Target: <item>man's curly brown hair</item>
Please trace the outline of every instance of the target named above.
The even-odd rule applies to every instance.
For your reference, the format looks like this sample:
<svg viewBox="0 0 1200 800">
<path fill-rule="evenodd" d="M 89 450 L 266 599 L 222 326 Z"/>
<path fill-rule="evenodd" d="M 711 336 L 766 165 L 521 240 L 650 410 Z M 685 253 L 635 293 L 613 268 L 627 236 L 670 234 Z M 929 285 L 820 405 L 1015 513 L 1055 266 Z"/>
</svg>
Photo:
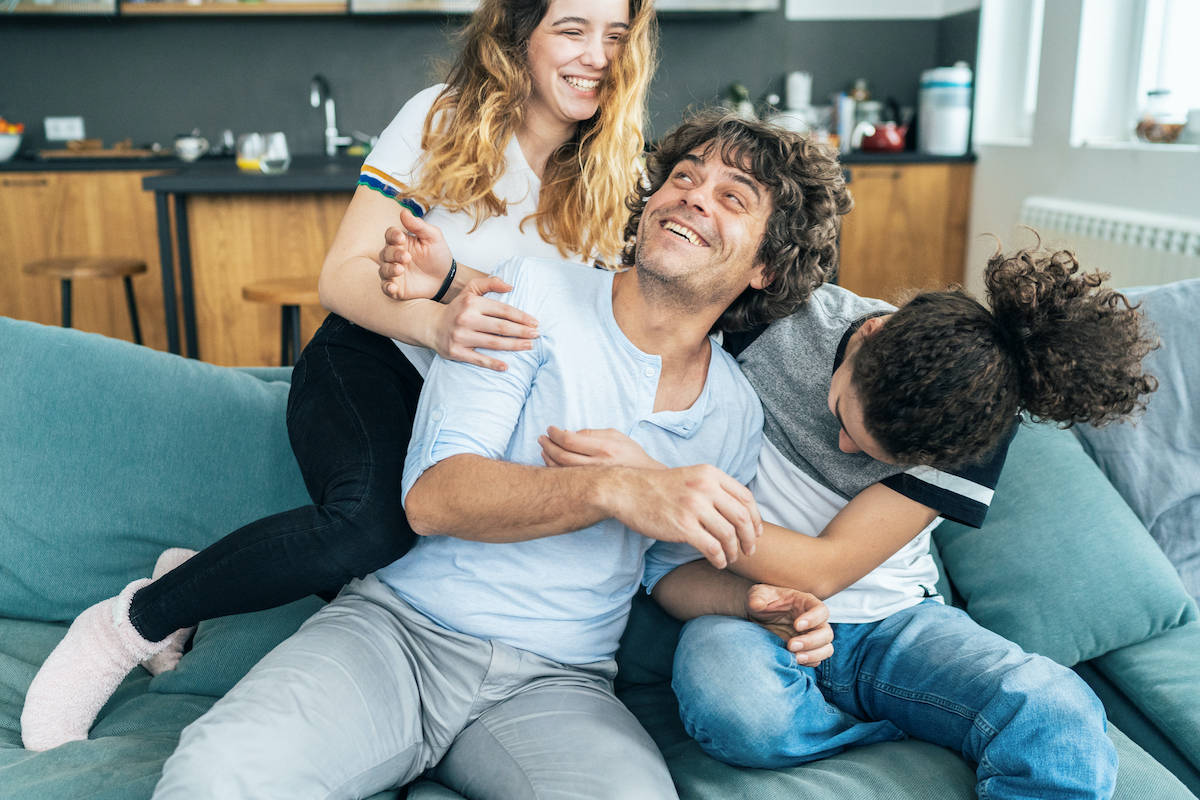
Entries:
<svg viewBox="0 0 1200 800">
<path fill-rule="evenodd" d="M 769 124 L 745 119 L 720 109 L 709 109 L 692 116 L 660 141 L 648 157 L 647 176 L 649 184 L 642 195 L 629 198 L 630 217 L 624 233 L 629 244 L 622 260 L 628 266 L 633 266 L 636 234 L 647 199 L 661 188 L 682 157 L 697 150 L 706 156 L 716 148 L 725 164 L 744 171 L 768 189 L 773 206 L 757 256 L 771 282 L 762 290 L 747 289 L 723 314 L 715 327 L 728 331 L 740 331 L 789 315 L 808 299 L 813 290 L 836 273 L 841 216 L 849 212 L 853 205 L 836 154 L 794 132 Z"/>
<path fill-rule="evenodd" d="M 1142 371 L 1142 359 L 1159 344 L 1144 324 L 1141 312 L 1123 295 L 1101 284 L 1108 276 L 1099 272 L 1081 272 L 1073 252 L 1044 250 L 1039 246 L 1004 255 L 998 250 L 988 261 L 984 277 L 991 311 L 957 287 L 944 291 L 919 293 L 893 314 L 879 330 L 865 339 L 853 359 L 852 382 L 863 404 L 864 425 L 881 447 L 900 463 L 951 467 L 983 457 L 999 443 L 1023 408 L 1036 421 L 1057 421 L 1067 427 L 1080 421 L 1102 426 L 1144 409 L 1148 394 L 1157 388 L 1156 380 Z"/>
</svg>

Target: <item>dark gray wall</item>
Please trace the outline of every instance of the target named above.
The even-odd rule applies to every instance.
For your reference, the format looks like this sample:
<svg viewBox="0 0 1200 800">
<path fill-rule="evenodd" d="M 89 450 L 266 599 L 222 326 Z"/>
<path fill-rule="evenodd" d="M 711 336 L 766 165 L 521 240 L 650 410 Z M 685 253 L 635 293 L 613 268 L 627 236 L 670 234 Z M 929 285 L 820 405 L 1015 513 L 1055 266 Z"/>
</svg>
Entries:
<svg viewBox="0 0 1200 800">
<path fill-rule="evenodd" d="M 940 21 L 938 36 L 938 56 L 939 64 L 950 65 L 957 61 L 965 61 L 974 67 L 977 59 L 980 12 L 975 10 L 948 17 Z"/>
<path fill-rule="evenodd" d="M 155 140 L 168 144 L 175 134 L 197 127 L 211 138 L 221 130 L 285 130 L 296 153 L 320 151 L 322 115 L 308 105 L 308 81 L 313 72 L 325 73 L 333 87 L 342 129 L 377 134 L 404 100 L 442 74 L 433 63 L 454 53 L 450 33 L 462 25 L 462 17 L 387 16 L 319 18 L 0 18 L 0 51 L 5 57 L 0 83 L 0 114 L 28 124 L 31 146 L 42 144 L 41 118 L 48 115 L 84 115 L 88 136 L 112 141 L 130 136 L 139 144 Z M 787 21 L 780 12 L 663 18 L 661 64 L 652 89 L 652 136 L 673 126 L 689 106 L 710 103 L 734 80 L 747 86 L 757 100 L 769 92 L 782 93 L 784 72 L 801 68 L 814 74 L 814 103 L 847 86 L 856 77 L 867 77 L 877 98 L 894 97 L 903 105 L 914 105 L 920 70 L 965 57 L 973 61 L 977 11 L 938 21 Z"/>
</svg>

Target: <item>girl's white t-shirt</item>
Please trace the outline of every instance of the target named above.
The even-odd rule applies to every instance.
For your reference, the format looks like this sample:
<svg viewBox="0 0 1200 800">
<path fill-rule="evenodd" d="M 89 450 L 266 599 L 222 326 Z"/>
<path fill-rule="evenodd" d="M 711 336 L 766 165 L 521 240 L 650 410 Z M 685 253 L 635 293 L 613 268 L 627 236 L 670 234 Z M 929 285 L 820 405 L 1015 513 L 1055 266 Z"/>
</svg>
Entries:
<svg viewBox="0 0 1200 800">
<path fill-rule="evenodd" d="M 424 219 L 441 230 L 456 261 L 486 273 L 513 256 L 540 257 L 587 263 L 576 255 L 564 259 L 556 247 L 541 238 L 532 219 L 522 226 L 521 221 L 537 210 L 541 182 L 526 161 L 515 134 L 505 147 L 506 170 L 493 188 L 498 198 L 508 203 L 506 214 L 486 218 L 476 226 L 470 211 L 451 212 L 437 205 L 427 209 Z M 423 90 L 408 100 L 382 134 L 363 164 L 362 177 L 388 185 L 404 199 L 409 186 L 415 185 L 422 165 L 421 135 L 426 117 L 443 86 L 439 84 Z M 424 378 L 434 356 L 433 350 L 393 340 Z"/>
<path fill-rule="evenodd" d="M 825 600 L 830 612 L 830 623 L 861 623 L 877 621 L 930 597 L 945 602 L 937 593 L 938 570 L 930 553 L 930 534 L 941 521 L 939 516 L 925 529 L 879 566 L 855 583 Z M 815 480 L 787 460 L 768 439 L 764 437 L 756 476 L 749 484 L 764 520 L 806 535 L 817 536 L 846 504 L 847 500 Z"/>
</svg>

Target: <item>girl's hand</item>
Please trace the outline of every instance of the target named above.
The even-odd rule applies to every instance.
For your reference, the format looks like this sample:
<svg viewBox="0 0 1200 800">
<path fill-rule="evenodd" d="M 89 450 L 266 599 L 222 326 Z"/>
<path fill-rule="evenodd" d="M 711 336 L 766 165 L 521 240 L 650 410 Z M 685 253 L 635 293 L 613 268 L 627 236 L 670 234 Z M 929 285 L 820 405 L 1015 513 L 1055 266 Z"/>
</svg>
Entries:
<svg viewBox="0 0 1200 800">
<path fill-rule="evenodd" d="M 539 437 L 538 441 L 542 448 L 543 459 L 547 466 L 622 466 L 661 469 L 666 467 L 647 455 L 643 448 L 626 435 L 614 429 L 588 429 L 569 431 L 550 426 L 545 435 Z"/>
<path fill-rule="evenodd" d="M 389 227 L 385 232 L 385 245 L 379 255 L 379 273 L 382 291 L 394 300 L 431 298 L 437 293 L 451 266 L 451 252 L 441 232 L 437 227 L 422 221 L 405 208 L 401 210 L 401 227 Z"/>
<path fill-rule="evenodd" d="M 536 319 L 510 305 L 482 296 L 490 292 L 503 293 L 511 291 L 513 287 L 494 275 L 471 280 L 455 298 L 445 306 L 432 335 L 435 351 L 444 358 L 472 364 L 499 371 L 504 371 L 508 368 L 504 362 L 479 352 L 478 348 L 511 351 L 530 350 L 534 344 L 531 340 L 539 336 Z"/>
</svg>

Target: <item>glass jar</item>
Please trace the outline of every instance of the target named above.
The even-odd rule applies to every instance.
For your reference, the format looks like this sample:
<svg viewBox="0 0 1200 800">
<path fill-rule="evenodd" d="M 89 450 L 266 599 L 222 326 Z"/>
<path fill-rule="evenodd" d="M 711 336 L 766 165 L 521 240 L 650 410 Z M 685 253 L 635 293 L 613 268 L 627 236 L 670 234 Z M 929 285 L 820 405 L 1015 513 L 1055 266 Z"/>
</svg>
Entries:
<svg viewBox="0 0 1200 800">
<path fill-rule="evenodd" d="M 1173 101 L 1169 89 L 1156 89 L 1148 91 L 1135 128 L 1135 134 L 1139 140 L 1151 143 L 1171 143 L 1177 140 L 1186 122 L 1186 117 Z"/>
</svg>

